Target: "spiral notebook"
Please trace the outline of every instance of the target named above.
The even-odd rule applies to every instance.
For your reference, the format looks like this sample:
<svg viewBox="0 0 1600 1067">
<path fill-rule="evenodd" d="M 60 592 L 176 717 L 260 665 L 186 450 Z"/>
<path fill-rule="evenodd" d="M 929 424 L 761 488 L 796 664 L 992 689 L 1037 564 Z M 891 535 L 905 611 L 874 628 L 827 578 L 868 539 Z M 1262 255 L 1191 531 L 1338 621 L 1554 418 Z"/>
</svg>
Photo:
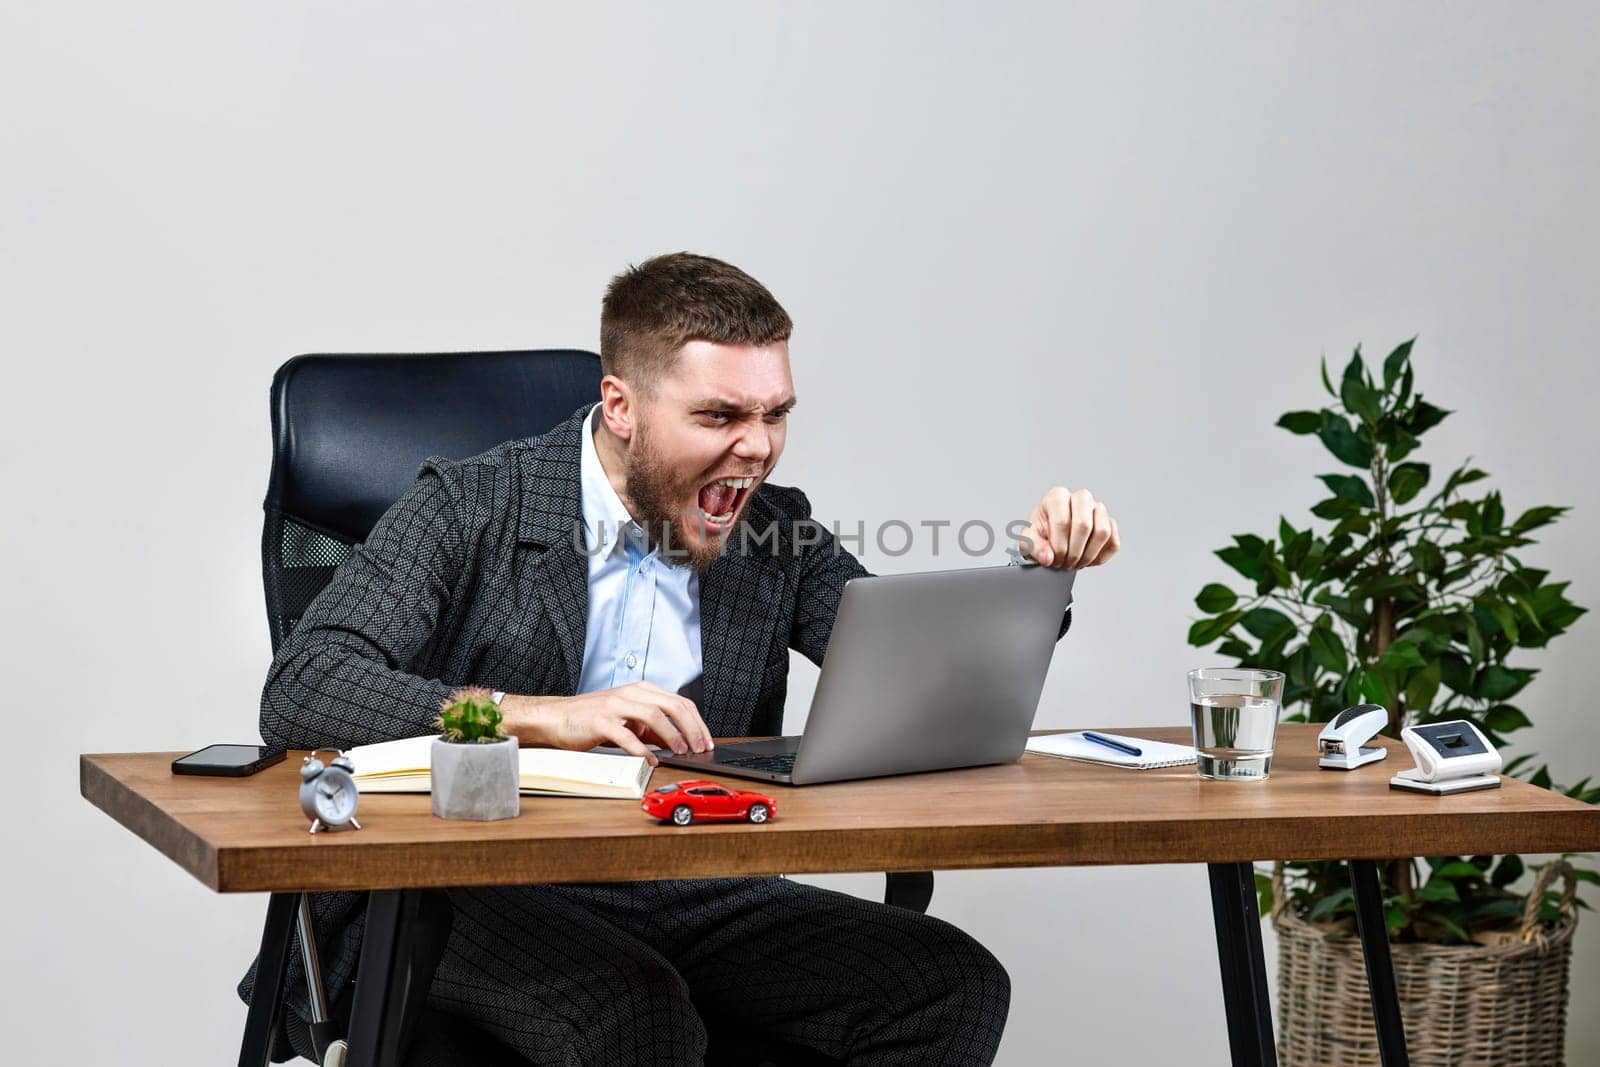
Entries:
<svg viewBox="0 0 1600 1067">
<path fill-rule="evenodd" d="M 1140 756 L 1124 753 L 1085 738 L 1082 731 L 1071 732 L 1030 737 L 1026 744 L 1026 751 L 1063 758 L 1138 769 L 1162 768 L 1195 764 L 1197 756 L 1194 747 L 1094 731 L 1101 735 L 1124 743 L 1140 750 Z"/>
</svg>

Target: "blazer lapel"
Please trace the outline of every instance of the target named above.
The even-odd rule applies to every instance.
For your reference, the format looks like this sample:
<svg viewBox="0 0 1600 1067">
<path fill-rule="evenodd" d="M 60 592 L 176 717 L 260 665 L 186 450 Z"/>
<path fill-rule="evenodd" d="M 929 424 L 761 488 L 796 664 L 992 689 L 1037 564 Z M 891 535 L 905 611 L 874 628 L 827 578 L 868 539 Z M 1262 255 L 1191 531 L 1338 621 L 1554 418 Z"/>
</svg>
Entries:
<svg viewBox="0 0 1600 1067">
<path fill-rule="evenodd" d="M 532 577 L 536 597 L 551 622 L 557 638 L 564 666 L 565 695 L 576 694 L 580 682 L 586 634 L 587 599 L 587 569 L 585 557 L 568 545 L 552 544 L 534 561 Z"/>
<path fill-rule="evenodd" d="M 720 559 L 700 577 L 700 599 L 704 701 L 701 714 L 714 735 L 738 735 L 749 731 L 751 710 L 760 692 L 766 656 L 777 615 L 773 608 L 781 602 L 783 578 L 759 551 L 746 554 L 742 549 L 745 526 L 741 525 L 740 533 Z"/>
<path fill-rule="evenodd" d="M 592 404 L 585 407 L 533 443 L 520 457 L 521 468 L 518 542 L 535 546 L 539 553 L 532 566 L 531 582 L 536 601 L 552 623 L 564 662 L 567 694 L 576 693 L 581 677 L 586 631 L 588 591 L 588 560 L 579 547 L 582 543 L 581 479 L 581 434 Z"/>
</svg>

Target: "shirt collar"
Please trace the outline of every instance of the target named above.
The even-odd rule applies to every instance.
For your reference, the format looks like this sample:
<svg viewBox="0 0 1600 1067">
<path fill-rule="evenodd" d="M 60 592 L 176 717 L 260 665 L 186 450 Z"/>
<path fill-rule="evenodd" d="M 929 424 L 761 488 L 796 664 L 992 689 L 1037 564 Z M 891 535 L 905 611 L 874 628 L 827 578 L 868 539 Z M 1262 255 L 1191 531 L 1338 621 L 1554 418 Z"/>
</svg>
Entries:
<svg viewBox="0 0 1600 1067">
<path fill-rule="evenodd" d="M 597 403 L 584 421 L 581 436 L 580 478 L 581 482 L 581 503 L 587 546 L 598 557 L 609 557 L 623 542 L 618 535 L 620 530 L 635 538 L 639 547 L 644 545 L 643 531 L 633 519 L 613 487 L 599 459 L 594 437 L 601 409 Z"/>
</svg>

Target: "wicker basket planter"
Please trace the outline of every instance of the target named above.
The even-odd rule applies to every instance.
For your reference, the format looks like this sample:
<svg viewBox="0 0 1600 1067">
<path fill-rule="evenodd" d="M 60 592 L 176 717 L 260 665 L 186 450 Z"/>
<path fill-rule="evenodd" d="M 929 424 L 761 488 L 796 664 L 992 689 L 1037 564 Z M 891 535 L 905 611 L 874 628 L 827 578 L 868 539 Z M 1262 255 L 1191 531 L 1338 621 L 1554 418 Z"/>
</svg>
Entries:
<svg viewBox="0 0 1600 1067">
<path fill-rule="evenodd" d="M 1520 929 L 1498 935 L 1495 943 L 1449 946 L 1420 943 L 1392 943 L 1391 953 L 1412 1067 L 1520 1067 L 1552 1067 L 1563 1064 L 1572 937 L 1577 923 L 1571 867 L 1559 862 L 1546 865 L 1532 891 Z M 1274 870 L 1275 908 L 1271 920 L 1279 939 L 1279 1057 L 1285 1067 L 1376 1067 L 1380 1064 L 1360 941 L 1353 936 L 1339 937 L 1342 928 L 1312 925 L 1285 908 L 1281 865 Z M 1537 920 L 1545 892 L 1558 872 L 1566 879 L 1557 922 L 1541 923 Z"/>
</svg>

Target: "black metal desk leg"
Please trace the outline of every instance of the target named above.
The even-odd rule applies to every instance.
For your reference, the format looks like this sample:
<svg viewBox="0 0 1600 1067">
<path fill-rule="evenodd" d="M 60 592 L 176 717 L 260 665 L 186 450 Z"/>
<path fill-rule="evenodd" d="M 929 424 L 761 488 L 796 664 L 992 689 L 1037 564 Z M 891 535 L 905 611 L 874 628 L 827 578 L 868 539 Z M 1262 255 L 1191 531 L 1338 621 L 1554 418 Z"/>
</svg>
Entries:
<svg viewBox="0 0 1600 1067">
<path fill-rule="evenodd" d="M 1381 888 L 1376 860 L 1352 860 L 1350 864 L 1356 909 L 1357 926 L 1362 944 L 1381 1061 L 1384 1067 L 1407 1067 L 1409 1061 L 1392 964 Z"/>
<path fill-rule="evenodd" d="M 1208 866 L 1232 1064 L 1236 1067 L 1276 1067 L 1277 1061 L 1252 863 L 1215 863 Z"/>
<path fill-rule="evenodd" d="M 396 1067 L 403 1028 L 403 1010 L 412 978 L 412 934 L 422 895 L 420 889 L 372 891 L 369 895 L 350 1026 L 348 1067 Z"/>
<path fill-rule="evenodd" d="M 279 1013 L 292 933 L 300 895 L 296 893 L 273 893 L 269 901 L 239 1059 L 239 1067 L 267 1067 Z"/>
</svg>

